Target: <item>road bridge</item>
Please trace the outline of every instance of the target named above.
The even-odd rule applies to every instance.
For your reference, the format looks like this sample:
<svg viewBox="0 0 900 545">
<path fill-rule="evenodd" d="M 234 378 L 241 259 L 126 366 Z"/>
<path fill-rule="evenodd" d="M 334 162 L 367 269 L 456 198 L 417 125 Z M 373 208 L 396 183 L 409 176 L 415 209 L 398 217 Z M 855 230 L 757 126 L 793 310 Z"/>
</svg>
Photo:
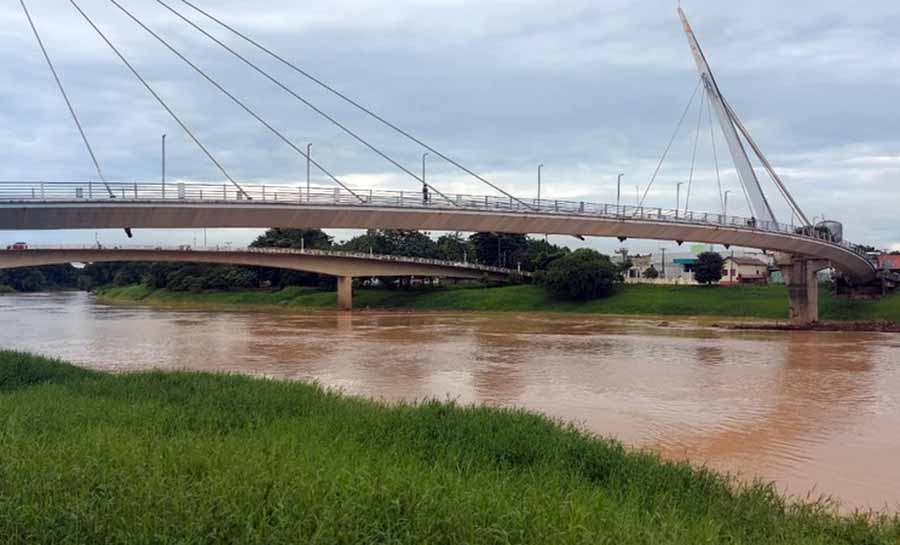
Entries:
<svg viewBox="0 0 900 545">
<path fill-rule="evenodd" d="M 0 269 L 4 269 L 70 263 L 127 262 L 189 262 L 268 267 L 316 273 L 337 277 L 339 310 L 352 309 L 352 282 L 354 278 L 393 277 L 407 277 L 412 276 L 507 281 L 514 275 L 530 276 L 526 272 L 465 262 L 456 262 L 431 259 L 333 251 L 268 248 L 125 246 L 32 246 L 22 250 L 0 250 Z"/>
</svg>

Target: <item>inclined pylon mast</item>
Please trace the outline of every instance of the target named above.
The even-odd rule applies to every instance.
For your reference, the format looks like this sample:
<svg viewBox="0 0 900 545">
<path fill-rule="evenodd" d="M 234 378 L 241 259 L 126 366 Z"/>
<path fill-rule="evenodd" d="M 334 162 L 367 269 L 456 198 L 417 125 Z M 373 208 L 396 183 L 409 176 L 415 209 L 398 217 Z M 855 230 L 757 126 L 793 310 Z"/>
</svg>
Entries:
<svg viewBox="0 0 900 545">
<path fill-rule="evenodd" d="M 763 221 L 776 222 L 774 214 L 762 190 L 761 186 L 741 140 L 733 118 L 716 83 L 715 79 L 683 10 L 679 6 L 678 11 L 696 64 L 710 103 L 718 118 L 740 180 L 746 191 L 754 217 Z"/>
</svg>

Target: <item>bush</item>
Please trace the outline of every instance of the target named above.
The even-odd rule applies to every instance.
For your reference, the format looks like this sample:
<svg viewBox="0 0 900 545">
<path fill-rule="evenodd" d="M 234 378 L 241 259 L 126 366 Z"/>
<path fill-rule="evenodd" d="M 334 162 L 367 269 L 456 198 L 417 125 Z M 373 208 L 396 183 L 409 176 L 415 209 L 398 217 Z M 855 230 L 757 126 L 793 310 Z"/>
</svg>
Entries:
<svg viewBox="0 0 900 545">
<path fill-rule="evenodd" d="M 559 258 L 550 263 L 545 274 L 541 276 L 544 286 L 553 296 L 564 299 L 577 300 L 586 300 L 608 296 L 611 292 L 616 281 L 619 276 L 617 267 L 608 257 L 590 249 L 579 249 L 572 253 Z"/>
<path fill-rule="evenodd" d="M 655 279 L 659 278 L 660 274 L 651 263 L 649 268 L 645 269 L 642 274 L 643 278 L 648 279 Z"/>
<path fill-rule="evenodd" d="M 705 252 L 698 255 L 698 260 L 695 269 L 694 277 L 698 283 L 707 285 L 719 282 L 723 275 L 724 260 L 721 255 L 715 252 Z"/>
</svg>

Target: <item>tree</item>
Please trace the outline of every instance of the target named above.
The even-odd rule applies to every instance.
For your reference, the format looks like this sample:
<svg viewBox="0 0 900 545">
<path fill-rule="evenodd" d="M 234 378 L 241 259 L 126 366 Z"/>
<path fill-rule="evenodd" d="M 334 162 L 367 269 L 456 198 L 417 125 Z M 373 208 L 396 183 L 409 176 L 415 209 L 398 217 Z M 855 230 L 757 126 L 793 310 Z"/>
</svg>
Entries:
<svg viewBox="0 0 900 545">
<path fill-rule="evenodd" d="M 587 300 L 606 296 L 610 294 L 619 275 L 617 268 L 608 257 L 590 249 L 583 248 L 575 251 L 552 262 L 541 277 L 545 287 L 554 297 L 573 300 Z"/>
<path fill-rule="evenodd" d="M 446 234 L 439 237 L 436 243 L 436 248 L 439 259 L 459 262 L 475 260 L 475 252 L 473 244 L 462 237 L 459 232 L 451 234 Z"/>
<path fill-rule="evenodd" d="M 520 263 L 524 263 L 528 256 L 528 241 L 525 235 L 500 233 L 474 233 L 469 238 L 474 247 L 478 262 L 484 265 L 514 268 Z"/>
<path fill-rule="evenodd" d="M 571 251 L 567 248 L 548 243 L 545 239 L 539 239 L 527 238 L 527 255 L 522 268 L 527 271 L 539 271 L 546 270 L 550 263 L 557 259 L 566 255 Z"/>
<path fill-rule="evenodd" d="M 397 256 L 431 258 L 437 258 L 438 254 L 437 245 L 427 234 L 413 230 L 378 230 L 370 229 L 365 234 L 353 238 L 340 246 L 340 250 L 355 252 Z"/>
<path fill-rule="evenodd" d="M 333 238 L 320 229 L 306 229 L 274 228 L 268 230 L 262 235 L 257 238 L 250 246 L 256 248 L 282 248 L 326 250 L 331 249 L 333 245 Z"/>
<path fill-rule="evenodd" d="M 644 270 L 642 274 L 643 278 L 648 279 L 655 279 L 659 278 L 659 273 L 652 264 L 648 268 Z"/>
<path fill-rule="evenodd" d="M 721 255 L 715 252 L 704 252 L 698 255 L 697 262 L 695 266 L 694 275 L 695 280 L 702 284 L 708 285 L 719 282 L 723 275 L 724 261 Z"/>
</svg>

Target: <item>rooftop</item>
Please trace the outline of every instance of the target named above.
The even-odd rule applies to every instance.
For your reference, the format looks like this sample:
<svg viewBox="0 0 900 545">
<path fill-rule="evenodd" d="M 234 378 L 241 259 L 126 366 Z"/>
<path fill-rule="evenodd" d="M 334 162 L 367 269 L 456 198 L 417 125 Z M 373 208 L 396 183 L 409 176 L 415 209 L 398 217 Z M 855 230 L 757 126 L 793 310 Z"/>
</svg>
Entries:
<svg viewBox="0 0 900 545">
<path fill-rule="evenodd" d="M 733 257 L 730 256 L 725 259 L 725 261 L 732 261 L 736 264 L 740 266 L 751 266 L 768 267 L 768 263 L 766 263 L 758 259 L 750 257 L 741 257 L 737 256 Z"/>
</svg>

